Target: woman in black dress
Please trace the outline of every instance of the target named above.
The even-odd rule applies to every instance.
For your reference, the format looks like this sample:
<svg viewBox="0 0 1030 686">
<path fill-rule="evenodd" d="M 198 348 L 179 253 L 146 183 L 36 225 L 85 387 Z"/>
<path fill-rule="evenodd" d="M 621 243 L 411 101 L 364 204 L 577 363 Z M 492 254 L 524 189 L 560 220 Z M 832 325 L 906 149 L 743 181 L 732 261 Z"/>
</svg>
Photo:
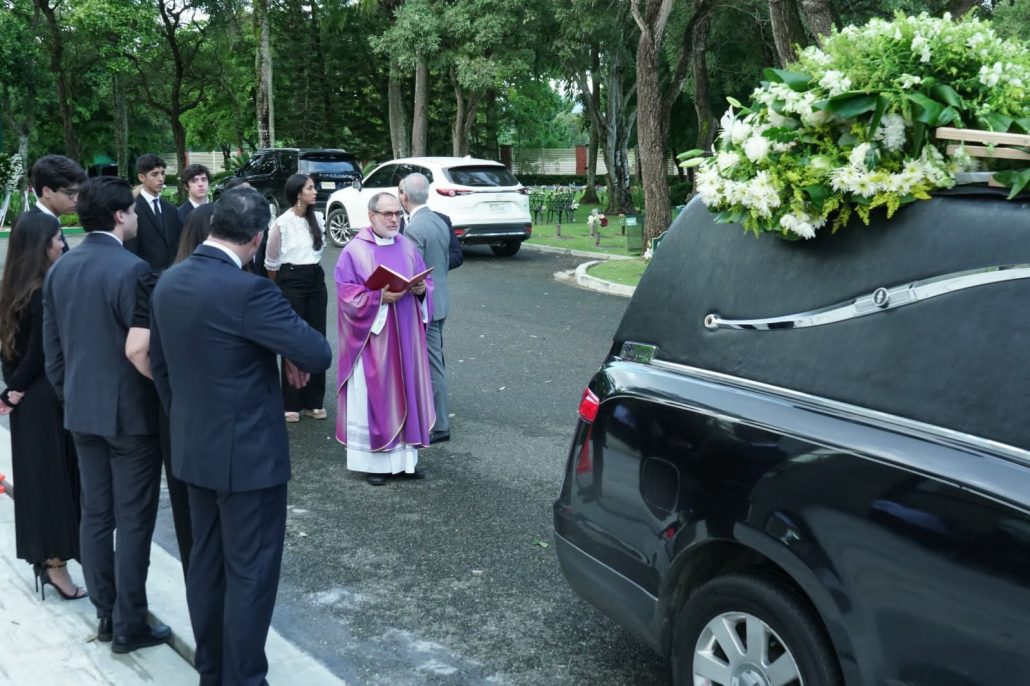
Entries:
<svg viewBox="0 0 1030 686">
<path fill-rule="evenodd" d="M 0 357 L 6 389 L 0 396 L 0 410 L 10 413 L 13 472 L 16 486 L 15 509 L 16 550 L 18 557 L 32 564 L 45 596 L 45 584 L 53 585 L 62 597 L 69 600 L 85 597 L 87 592 L 73 583 L 65 565 L 65 560 L 78 558 L 80 509 L 77 460 L 71 436 L 63 427 L 63 412 L 53 389 L 44 374 L 42 285 L 46 271 L 61 254 L 63 246 L 58 221 L 45 213 L 24 213 L 15 223 L 10 235 L 3 278 L 0 284 Z"/>
</svg>

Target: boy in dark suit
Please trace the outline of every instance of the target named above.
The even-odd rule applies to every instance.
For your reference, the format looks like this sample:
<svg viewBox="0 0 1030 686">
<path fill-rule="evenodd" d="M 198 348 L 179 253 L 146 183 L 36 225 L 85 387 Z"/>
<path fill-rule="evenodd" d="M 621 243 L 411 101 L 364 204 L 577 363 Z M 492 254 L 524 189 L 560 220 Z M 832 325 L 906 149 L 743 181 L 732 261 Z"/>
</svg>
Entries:
<svg viewBox="0 0 1030 686">
<path fill-rule="evenodd" d="M 64 406 L 64 426 L 72 432 L 79 459 L 81 484 L 81 557 L 88 589 L 99 618 L 97 639 L 112 642 L 112 652 L 123 653 L 165 642 L 171 633 L 166 625 L 147 625 L 146 581 L 158 502 L 161 463 L 156 435 L 157 399 L 152 385 L 124 357 L 126 337 L 136 303 L 136 284 L 148 265 L 122 248 L 123 242 L 134 238 L 137 223 L 131 189 L 125 180 L 115 177 L 97 177 L 82 184 L 76 206 L 87 235 L 82 244 L 59 259 L 46 275 L 43 288 L 45 372 Z M 112 535 L 117 527 L 117 550 Z"/>
<path fill-rule="evenodd" d="M 287 484 L 291 470 L 276 355 L 282 355 L 293 385 L 302 386 L 308 374 L 326 370 L 331 364 L 331 349 L 323 336 L 300 319 L 274 282 L 242 270 L 258 249 L 268 222 L 267 202 L 254 188 L 236 188 L 223 193 L 215 205 L 209 238 L 187 259 L 164 272 L 153 293 L 150 356 L 155 385 L 170 418 L 173 474 L 188 485 L 194 539 L 187 579 L 187 600 L 197 645 L 194 661 L 203 685 L 262 684 L 268 668 L 264 648 L 276 597 L 285 533 Z"/>
<path fill-rule="evenodd" d="M 210 180 L 210 173 L 207 167 L 201 164 L 190 164 L 183 170 L 181 180 L 187 191 L 187 199 L 178 209 L 179 221 L 184 227 L 187 220 L 194 209 L 208 202 L 208 196 Z"/>
<path fill-rule="evenodd" d="M 79 189 L 82 183 L 86 182 L 87 175 L 79 164 L 67 157 L 60 155 L 47 155 L 37 160 L 31 169 L 31 178 L 33 189 L 38 198 L 36 204 L 27 211 L 40 212 L 52 216 L 59 221 L 62 215 L 74 213 Z M 69 248 L 62 232 L 61 238 L 63 246 L 62 252 L 67 252 Z"/>
<path fill-rule="evenodd" d="M 135 212 L 138 219 L 138 231 L 135 238 L 126 242 L 125 247 L 149 264 L 152 269 L 165 269 L 172 264 L 178 249 L 182 228 L 177 207 L 160 196 L 164 187 L 166 163 L 156 155 L 148 153 L 139 157 L 136 162 L 137 176 L 141 184 L 140 192 L 135 204 Z"/>
</svg>

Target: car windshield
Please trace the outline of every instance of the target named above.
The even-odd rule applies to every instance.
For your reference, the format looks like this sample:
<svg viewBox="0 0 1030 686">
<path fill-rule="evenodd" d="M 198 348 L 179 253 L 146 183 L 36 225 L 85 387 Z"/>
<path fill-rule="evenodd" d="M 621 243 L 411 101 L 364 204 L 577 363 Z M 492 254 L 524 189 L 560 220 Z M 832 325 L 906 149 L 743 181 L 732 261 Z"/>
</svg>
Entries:
<svg viewBox="0 0 1030 686">
<path fill-rule="evenodd" d="M 360 173 L 354 161 L 337 155 L 310 155 L 300 158 L 298 172 L 301 173 Z"/>
<path fill-rule="evenodd" d="M 504 166 L 483 165 L 481 166 L 464 166 L 445 169 L 445 173 L 454 184 L 477 187 L 516 186 L 520 184 L 517 180 Z"/>
</svg>

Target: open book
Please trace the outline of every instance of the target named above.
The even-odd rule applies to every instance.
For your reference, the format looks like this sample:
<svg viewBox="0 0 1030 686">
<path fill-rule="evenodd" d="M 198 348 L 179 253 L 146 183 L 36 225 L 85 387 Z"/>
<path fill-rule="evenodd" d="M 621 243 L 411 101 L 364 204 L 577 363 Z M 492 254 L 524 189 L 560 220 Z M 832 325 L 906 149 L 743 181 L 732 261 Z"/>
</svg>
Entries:
<svg viewBox="0 0 1030 686">
<path fill-rule="evenodd" d="M 385 287 L 394 292 L 401 292 L 405 291 L 413 285 L 422 282 L 433 269 L 432 267 L 411 277 L 405 277 L 392 270 L 384 265 L 379 265 L 366 281 L 365 286 L 372 290 L 378 290 Z"/>
</svg>

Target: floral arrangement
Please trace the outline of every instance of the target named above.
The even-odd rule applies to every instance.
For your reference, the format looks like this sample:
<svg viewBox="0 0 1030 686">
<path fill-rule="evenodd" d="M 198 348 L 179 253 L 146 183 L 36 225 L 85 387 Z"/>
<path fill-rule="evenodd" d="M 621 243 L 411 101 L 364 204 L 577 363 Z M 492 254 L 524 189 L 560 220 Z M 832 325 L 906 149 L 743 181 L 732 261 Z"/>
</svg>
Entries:
<svg viewBox="0 0 1030 686">
<path fill-rule="evenodd" d="M 985 21 L 930 17 L 925 13 L 915 17 L 897 16 L 891 21 L 875 19 L 861 27 L 849 26 L 829 36 L 822 47 L 807 47 L 790 70 L 766 69 L 764 83 L 754 91 L 748 107 L 731 98 L 712 157 L 704 158 L 700 149 L 681 154 L 682 167 L 697 167 L 696 191 L 720 222 L 740 223 L 752 233 L 773 232 L 788 238 L 812 238 L 824 226 L 835 232 L 856 213 L 867 225 L 871 211 L 884 206 L 889 217 L 903 204 L 928 197 L 931 190 L 953 186 L 956 173 L 975 170 L 977 163 L 961 149 L 949 157 L 943 144 L 934 140 L 934 128 L 947 126 L 1030 133 L 1030 50 L 1023 44 L 1000 39 Z M 1030 181 L 1030 169 L 996 175 L 1013 186 L 1013 195 Z"/>
<path fill-rule="evenodd" d="M 21 155 L 17 154 L 5 155 L 0 152 L 0 192 L 5 194 L 13 192 L 17 190 L 24 171 Z"/>
</svg>

